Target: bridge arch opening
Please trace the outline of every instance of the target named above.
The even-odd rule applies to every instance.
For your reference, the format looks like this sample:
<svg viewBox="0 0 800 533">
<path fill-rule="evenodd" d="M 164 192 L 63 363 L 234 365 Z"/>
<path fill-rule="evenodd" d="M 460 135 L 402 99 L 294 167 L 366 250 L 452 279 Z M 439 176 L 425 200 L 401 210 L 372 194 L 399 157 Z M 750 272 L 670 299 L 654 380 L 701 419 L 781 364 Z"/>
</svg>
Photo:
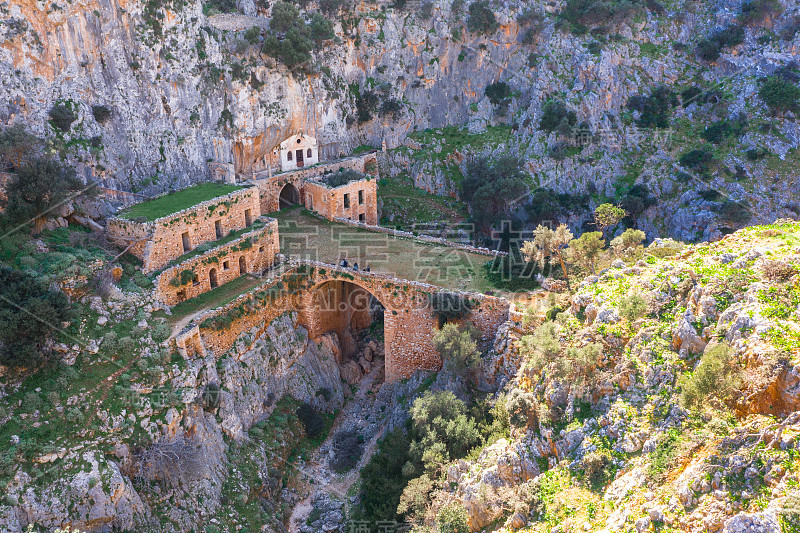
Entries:
<svg viewBox="0 0 800 533">
<path fill-rule="evenodd" d="M 314 288 L 311 296 L 312 328 L 314 336 L 335 332 L 339 340 L 342 354 L 342 363 L 352 360 L 362 364 L 361 360 L 365 359 L 370 363 L 384 353 L 384 316 L 385 308 L 382 302 L 369 291 L 356 283 L 344 280 L 328 280 Z"/>
<path fill-rule="evenodd" d="M 300 194 L 297 188 L 291 183 L 287 183 L 281 190 L 279 194 L 279 209 L 285 209 L 291 207 L 300 203 Z"/>
</svg>

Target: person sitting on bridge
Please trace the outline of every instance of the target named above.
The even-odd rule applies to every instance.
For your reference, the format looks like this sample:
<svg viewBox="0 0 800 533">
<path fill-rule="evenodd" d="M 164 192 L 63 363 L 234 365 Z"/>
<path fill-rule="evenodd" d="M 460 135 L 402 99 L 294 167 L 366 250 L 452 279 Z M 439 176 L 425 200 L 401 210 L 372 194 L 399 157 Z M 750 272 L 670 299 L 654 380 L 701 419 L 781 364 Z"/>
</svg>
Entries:
<svg viewBox="0 0 800 533">
<path fill-rule="evenodd" d="M 358 264 L 359 263 L 355 262 L 353 264 L 353 269 L 354 271 L 358 271 Z"/>
<path fill-rule="evenodd" d="M 340 263 L 340 266 L 345 268 L 348 267 L 348 260 L 347 262 L 346 258 L 343 258 Z"/>
<path fill-rule="evenodd" d="M 371 272 L 370 266 L 368 265 L 366 265 L 365 269 L 364 267 L 364 272 Z"/>
</svg>

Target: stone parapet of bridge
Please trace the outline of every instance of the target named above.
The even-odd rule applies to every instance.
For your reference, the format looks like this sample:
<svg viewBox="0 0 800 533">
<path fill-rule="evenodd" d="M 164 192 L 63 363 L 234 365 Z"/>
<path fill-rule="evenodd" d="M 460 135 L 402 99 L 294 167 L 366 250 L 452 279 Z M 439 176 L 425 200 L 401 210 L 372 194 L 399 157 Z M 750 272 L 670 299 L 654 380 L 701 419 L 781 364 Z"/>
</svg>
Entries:
<svg viewBox="0 0 800 533">
<path fill-rule="evenodd" d="M 250 332 L 252 339 L 263 333 L 271 321 L 287 311 L 297 311 L 297 324 L 307 329 L 311 340 L 331 331 L 339 333 L 349 326 L 362 327 L 368 326 L 370 295 L 384 306 L 384 331 L 386 380 L 391 381 L 409 377 L 419 370 L 438 371 L 441 367 L 442 361 L 433 344 L 432 332 L 439 324 L 431 306 L 431 295 L 447 291 L 437 286 L 376 273 L 357 272 L 350 269 L 312 261 L 293 261 L 282 265 L 262 284 L 222 307 L 202 313 L 195 321 L 203 345 L 218 356 L 230 350 L 243 333 Z M 508 320 L 510 302 L 503 298 L 474 293 L 458 293 L 471 302 L 471 308 L 465 320 L 473 323 L 487 344 L 494 338 L 499 326 Z"/>
</svg>

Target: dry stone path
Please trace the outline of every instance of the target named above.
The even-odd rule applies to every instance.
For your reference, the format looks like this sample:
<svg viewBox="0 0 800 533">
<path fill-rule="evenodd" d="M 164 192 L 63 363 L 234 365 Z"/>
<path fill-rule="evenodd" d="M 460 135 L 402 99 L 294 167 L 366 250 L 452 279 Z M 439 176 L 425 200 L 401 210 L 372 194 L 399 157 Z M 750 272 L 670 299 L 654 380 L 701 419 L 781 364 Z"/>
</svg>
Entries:
<svg viewBox="0 0 800 533">
<path fill-rule="evenodd" d="M 346 509 L 348 493 L 353 485 L 359 478 L 359 471 L 367 463 L 374 452 L 386 426 L 386 420 L 374 421 L 378 414 L 375 404 L 374 386 L 383 373 L 383 364 L 374 366 L 370 373 L 365 375 L 359 383 L 358 388 L 353 396 L 345 405 L 337 417 L 326 440 L 300 469 L 299 477 L 302 481 L 304 490 L 303 499 L 296 504 L 291 515 L 288 527 L 289 533 L 304 533 L 308 530 L 307 519 L 314 507 L 314 501 L 322 498 L 344 503 Z M 338 474 L 332 471 L 329 465 L 328 454 L 334 436 L 340 429 L 356 427 L 365 438 L 364 450 L 358 465 L 345 474 Z M 340 531 L 348 531 L 346 524 L 342 521 Z M 371 423 L 367 418 L 374 419 Z"/>
</svg>

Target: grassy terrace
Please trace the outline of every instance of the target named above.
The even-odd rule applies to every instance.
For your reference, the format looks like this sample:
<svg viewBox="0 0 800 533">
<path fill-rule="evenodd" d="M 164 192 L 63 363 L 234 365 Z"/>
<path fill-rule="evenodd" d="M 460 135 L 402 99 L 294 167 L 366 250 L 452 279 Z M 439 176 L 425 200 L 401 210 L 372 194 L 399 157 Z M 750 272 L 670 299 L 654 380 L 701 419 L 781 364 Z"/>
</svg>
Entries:
<svg viewBox="0 0 800 533">
<path fill-rule="evenodd" d="M 420 281 L 450 289 L 460 289 L 480 292 L 495 290 L 486 277 L 483 265 L 489 261 L 490 257 L 447 247 L 420 243 L 413 240 L 377 233 L 319 219 L 298 208 L 269 214 L 279 221 L 280 244 L 282 253 L 291 258 L 300 258 L 338 264 L 342 257 L 346 257 L 351 264 L 355 261 L 362 268 L 368 264 L 373 272 L 388 274 L 404 279 Z"/>
<path fill-rule="evenodd" d="M 167 316 L 163 311 L 154 313 L 154 316 L 166 318 L 171 327 L 185 317 L 202 310 L 213 309 L 224 305 L 230 302 L 245 292 L 265 282 L 263 278 L 258 278 L 247 275 L 244 275 L 196 297 L 188 299 L 178 304 L 171 309 L 171 315 Z"/>
<path fill-rule="evenodd" d="M 203 183 L 154 199 L 135 204 L 120 214 L 121 218 L 132 220 L 142 217 L 150 222 L 188 208 L 205 201 L 222 196 L 243 188 L 235 185 L 212 183 Z"/>
</svg>

